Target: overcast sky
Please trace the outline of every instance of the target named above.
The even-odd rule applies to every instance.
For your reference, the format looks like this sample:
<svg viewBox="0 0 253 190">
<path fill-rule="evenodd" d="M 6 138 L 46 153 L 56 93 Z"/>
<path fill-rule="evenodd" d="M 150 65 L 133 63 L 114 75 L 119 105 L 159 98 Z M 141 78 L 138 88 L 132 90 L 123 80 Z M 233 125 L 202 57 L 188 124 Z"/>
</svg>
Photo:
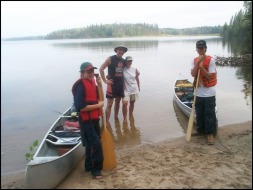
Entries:
<svg viewBox="0 0 253 190">
<path fill-rule="evenodd" d="M 43 2 L 39 1 L 34 1 L 30 2 L 24 1 L 1 1 L 1 38 L 46 35 L 51 32 L 59 30 L 85 27 L 96 24 L 130 23 L 134 24 L 138 23 L 157 24 L 159 28 L 185 28 L 203 26 L 223 26 L 226 21 L 229 25 L 230 18 L 243 9 L 243 1 L 192 1 L 188 2 L 184 1 L 134 1 L 120 1 L 116 2 L 108 1 L 103 2 L 97 1 L 58 1 L 47 1 Z"/>
</svg>

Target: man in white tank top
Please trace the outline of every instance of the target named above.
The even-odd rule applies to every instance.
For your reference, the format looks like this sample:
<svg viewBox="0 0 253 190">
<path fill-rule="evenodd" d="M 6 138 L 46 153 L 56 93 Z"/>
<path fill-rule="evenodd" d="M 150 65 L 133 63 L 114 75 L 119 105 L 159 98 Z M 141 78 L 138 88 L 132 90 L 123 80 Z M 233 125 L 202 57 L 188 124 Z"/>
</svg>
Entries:
<svg viewBox="0 0 253 190">
<path fill-rule="evenodd" d="M 123 113 L 123 121 L 126 122 L 127 122 L 128 103 L 129 102 L 130 102 L 129 109 L 129 118 L 133 116 L 134 104 L 137 99 L 138 99 L 138 95 L 140 91 L 140 86 L 139 77 L 140 73 L 137 68 L 131 66 L 133 61 L 133 60 L 131 56 L 127 56 L 125 59 L 125 65 L 123 70 L 124 82 L 124 94 L 122 111 Z"/>
</svg>

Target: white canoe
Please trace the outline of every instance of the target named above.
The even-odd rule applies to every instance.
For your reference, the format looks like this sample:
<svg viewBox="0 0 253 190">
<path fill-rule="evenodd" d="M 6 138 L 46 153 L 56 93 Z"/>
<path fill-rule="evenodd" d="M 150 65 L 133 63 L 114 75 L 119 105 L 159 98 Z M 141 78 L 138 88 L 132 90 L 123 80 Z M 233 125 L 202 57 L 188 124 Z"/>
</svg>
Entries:
<svg viewBox="0 0 253 190">
<path fill-rule="evenodd" d="M 194 96 L 194 92 L 193 83 L 192 83 L 186 79 L 177 79 L 174 84 L 173 89 L 174 96 L 173 97 L 175 101 L 178 106 L 182 111 L 185 115 L 189 117 L 191 112 L 192 105 Z"/>
<path fill-rule="evenodd" d="M 181 77 L 176 80 L 173 86 L 173 94 L 174 92 L 173 98 L 177 105 L 184 114 L 189 117 L 191 112 L 193 100 L 194 98 L 194 90 L 193 83 L 188 80 L 189 79 L 183 78 Z M 218 123 L 217 111 L 218 113 L 217 106 L 215 109 L 217 121 Z M 196 124 L 196 112 L 194 115 L 194 121 Z"/>
<path fill-rule="evenodd" d="M 79 129 L 74 132 L 70 132 L 63 129 L 64 121 L 68 120 L 72 118 L 70 108 L 59 117 L 50 128 L 43 139 L 38 148 L 31 161 L 27 164 L 25 176 L 25 188 L 30 189 L 50 189 L 54 188 L 75 168 L 85 155 L 85 148 L 82 144 Z"/>
</svg>

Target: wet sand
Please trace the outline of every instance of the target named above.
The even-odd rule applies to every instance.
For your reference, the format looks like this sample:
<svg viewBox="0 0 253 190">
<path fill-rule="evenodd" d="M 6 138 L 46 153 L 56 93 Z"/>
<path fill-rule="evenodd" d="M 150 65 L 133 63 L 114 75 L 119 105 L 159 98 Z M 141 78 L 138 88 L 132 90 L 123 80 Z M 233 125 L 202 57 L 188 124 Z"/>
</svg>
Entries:
<svg viewBox="0 0 253 190">
<path fill-rule="evenodd" d="M 218 135 L 214 145 L 207 145 L 206 136 L 198 136 L 193 134 L 190 142 L 184 141 L 186 136 L 170 140 L 152 144 L 148 144 L 116 149 L 116 153 L 117 167 L 111 171 L 102 171 L 103 178 L 98 180 L 93 179 L 90 173 L 84 172 L 83 167 L 83 159 L 74 171 L 70 173 L 56 189 L 98 189 L 121 188 L 171 188 L 223 188 L 240 189 L 244 188 L 248 189 L 252 189 L 252 121 L 247 122 L 220 127 Z M 24 172 L 14 173 L 7 176 L 1 176 L 1 189 L 24 189 Z"/>
</svg>

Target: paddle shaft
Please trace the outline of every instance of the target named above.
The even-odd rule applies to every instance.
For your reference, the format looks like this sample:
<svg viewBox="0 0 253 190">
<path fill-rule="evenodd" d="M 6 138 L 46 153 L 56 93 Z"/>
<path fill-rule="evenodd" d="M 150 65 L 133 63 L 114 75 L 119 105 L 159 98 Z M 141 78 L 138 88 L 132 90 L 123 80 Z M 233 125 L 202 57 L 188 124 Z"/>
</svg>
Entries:
<svg viewBox="0 0 253 190">
<path fill-rule="evenodd" d="M 111 170 L 116 167 L 117 163 L 116 162 L 113 139 L 106 127 L 106 121 L 105 121 L 103 108 L 101 109 L 102 113 L 102 124 L 103 128 L 101 134 L 101 139 L 103 154 L 103 170 Z M 101 84 L 98 84 L 98 86 L 99 100 L 102 101 L 104 100 L 104 96 L 102 86 Z M 96 74 L 96 78 L 97 77 L 100 75 Z"/>
<path fill-rule="evenodd" d="M 98 91 L 99 99 L 100 101 L 104 101 L 104 95 L 103 91 L 102 86 L 101 84 L 98 84 Z M 106 130 L 106 124 L 104 114 L 103 108 L 101 109 L 102 115 L 102 125 L 105 130 Z M 96 77 L 100 76 L 98 75 L 100 74 L 95 74 Z"/>
<path fill-rule="evenodd" d="M 193 127 L 194 119 L 195 106 L 196 98 L 197 89 L 199 84 L 199 80 L 200 70 L 199 68 L 197 76 L 197 80 L 196 85 L 194 89 L 194 98 L 191 111 L 188 123 L 188 125 L 186 137 L 186 141 L 190 141 L 191 140 L 191 136 Z"/>
</svg>

